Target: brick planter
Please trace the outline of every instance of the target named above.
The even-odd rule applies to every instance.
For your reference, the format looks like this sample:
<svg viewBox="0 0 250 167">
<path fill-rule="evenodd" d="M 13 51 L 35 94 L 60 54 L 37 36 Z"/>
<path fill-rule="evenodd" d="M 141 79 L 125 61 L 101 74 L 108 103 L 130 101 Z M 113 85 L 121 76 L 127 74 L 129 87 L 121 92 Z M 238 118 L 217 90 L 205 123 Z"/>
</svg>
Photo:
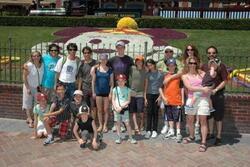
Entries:
<svg viewBox="0 0 250 167">
<path fill-rule="evenodd" d="M 231 133 L 235 134 L 242 133 L 250 133 L 250 95 L 227 94 L 226 93 L 225 108 L 225 117 L 223 126 L 223 132 L 226 133 Z M 25 114 L 22 110 L 22 85 L 8 84 L 9 85 L 4 84 L 0 84 L 0 117 L 5 118 L 25 119 L 26 118 Z M 158 127 L 161 128 L 162 126 L 162 121 L 160 116 L 159 119 L 159 123 Z M 109 117 L 112 119 L 112 116 Z M 109 121 L 112 122 L 114 121 Z"/>
</svg>

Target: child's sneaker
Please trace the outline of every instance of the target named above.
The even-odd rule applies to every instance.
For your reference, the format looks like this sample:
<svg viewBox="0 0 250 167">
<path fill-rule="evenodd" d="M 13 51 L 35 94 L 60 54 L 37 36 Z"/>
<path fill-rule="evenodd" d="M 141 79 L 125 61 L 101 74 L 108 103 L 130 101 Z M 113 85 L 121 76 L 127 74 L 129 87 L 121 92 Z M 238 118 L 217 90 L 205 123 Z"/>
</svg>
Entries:
<svg viewBox="0 0 250 167">
<path fill-rule="evenodd" d="M 171 138 L 171 139 L 175 137 L 174 132 L 168 131 L 168 132 L 165 136 L 165 138 Z"/>
<path fill-rule="evenodd" d="M 116 140 L 115 141 L 116 144 L 121 144 L 121 137 L 118 136 Z"/>
<path fill-rule="evenodd" d="M 168 130 L 168 126 L 166 125 L 164 125 L 161 131 L 161 134 L 165 134 Z"/>
<path fill-rule="evenodd" d="M 134 138 L 131 138 L 127 140 L 132 144 L 136 144 L 137 142 Z"/>
<path fill-rule="evenodd" d="M 112 128 L 112 131 L 115 132 L 116 132 L 116 128 L 115 124 Z"/>
<path fill-rule="evenodd" d="M 45 145 L 52 144 L 54 142 L 54 138 L 52 137 L 47 137 L 44 142 L 43 144 Z"/>
<path fill-rule="evenodd" d="M 151 131 L 147 131 L 145 135 L 145 138 L 149 139 L 151 135 Z"/>
<path fill-rule="evenodd" d="M 210 108 L 209 110 L 210 114 L 211 112 L 215 112 L 215 109 L 214 108 Z"/>
<path fill-rule="evenodd" d="M 126 128 L 123 126 L 121 126 L 121 131 L 122 133 L 126 131 Z"/>
<path fill-rule="evenodd" d="M 158 134 L 156 133 L 158 132 L 154 131 L 153 130 L 151 138 L 156 138 Z"/>
<path fill-rule="evenodd" d="M 182 135 L 180 133 L 176 135 L 176 137 L 177 143 L 181 143 L 182 139 Z"/>
</svg>

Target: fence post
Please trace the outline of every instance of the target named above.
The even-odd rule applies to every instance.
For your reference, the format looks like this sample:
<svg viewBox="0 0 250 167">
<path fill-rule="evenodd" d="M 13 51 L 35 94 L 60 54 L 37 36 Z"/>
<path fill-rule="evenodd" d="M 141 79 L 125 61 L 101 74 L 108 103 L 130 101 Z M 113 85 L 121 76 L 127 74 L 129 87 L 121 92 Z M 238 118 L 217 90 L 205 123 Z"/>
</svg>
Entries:
<svg viewBox="0 0 250 167">
<path fill-rule="evenodd" d="M 145 61 L 147 57 L 148 43 L 149 42 L 144 42 L 144 57 Z"/>
<path fill-rule="evenodd" d="M 12 38 L 10 33 L 8 37 L 9 51 L 9 68 L 10 82 L 12 82 L 12 60 L 11 62 L 12 54 Z"/>
</svg>

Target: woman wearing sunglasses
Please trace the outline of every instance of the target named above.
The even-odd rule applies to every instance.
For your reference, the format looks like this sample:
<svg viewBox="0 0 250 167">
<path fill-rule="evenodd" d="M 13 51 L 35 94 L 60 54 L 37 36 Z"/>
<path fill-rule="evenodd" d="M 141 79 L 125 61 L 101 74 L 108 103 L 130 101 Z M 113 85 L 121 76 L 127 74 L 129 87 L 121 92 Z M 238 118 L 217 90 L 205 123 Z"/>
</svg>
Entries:
<svg viewBox="0 0 250 167">
<path fill-rule="evenodd" d="M 209 107 L 209 98 L 207 94 L 211 92 L 211 91 L 210 87 L 203 87 L 202 84 L 202 80 L 205 74 L 202 70 L 201 72 L 199 61 L 196 57 L 190 57 L 187 59 L 187 63 L 184 69 L 184 71 L 182 77 L 183 82 L 188 92 L 188 97 L 186 103 L 186 105 L 190 105 L 188 104 L 191 103 L 193 96 L 194 92 L 201 92 L 202 94 L 200 98 L 196 101 L 192 109 L 184 112 L 187 114 L 187 122 L 189 129 L 189 137 L 184 138 L 183 141 L 184 144 L 187 144 L 191 142 L 194 142 L 195 139 L 194 134 L 194 123 L 196 115 L 198 115 L 198 117 L 201 127 L 201 143 L 199 147 L 199 151 L 201 152 L 205 152 L 207 148 L 206 142 L 207 132 L 208 134 L 207 118 L 210 114 Z"/>
</svg>

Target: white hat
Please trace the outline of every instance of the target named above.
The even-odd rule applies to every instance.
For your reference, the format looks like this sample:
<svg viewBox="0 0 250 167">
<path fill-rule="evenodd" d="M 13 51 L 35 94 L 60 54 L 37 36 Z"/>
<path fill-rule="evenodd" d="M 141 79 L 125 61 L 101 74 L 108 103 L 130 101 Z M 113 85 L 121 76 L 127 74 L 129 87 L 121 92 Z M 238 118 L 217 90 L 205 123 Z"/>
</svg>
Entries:
<svg viewBox="0 0 250 167">
<path fill-rule="evenodd" d="M 120 46 L 125 47 L 125 43 L 122 41 L 117 41 L 115 46 L 118 47 L 116 46 Z"/>
<path fill-rule="evenodd" d="M 164 48 L 164 52 L 165 54 L 166 50 L 169 50 L 174 51 L 174 48 L 171 46 L 167 46 Z"/>
<path fill-rule="evenodd" d="M 83 96 L 83 92 L 80 90 L 75 90 L 73 95 L 79 95 Z"/>
</svg>

